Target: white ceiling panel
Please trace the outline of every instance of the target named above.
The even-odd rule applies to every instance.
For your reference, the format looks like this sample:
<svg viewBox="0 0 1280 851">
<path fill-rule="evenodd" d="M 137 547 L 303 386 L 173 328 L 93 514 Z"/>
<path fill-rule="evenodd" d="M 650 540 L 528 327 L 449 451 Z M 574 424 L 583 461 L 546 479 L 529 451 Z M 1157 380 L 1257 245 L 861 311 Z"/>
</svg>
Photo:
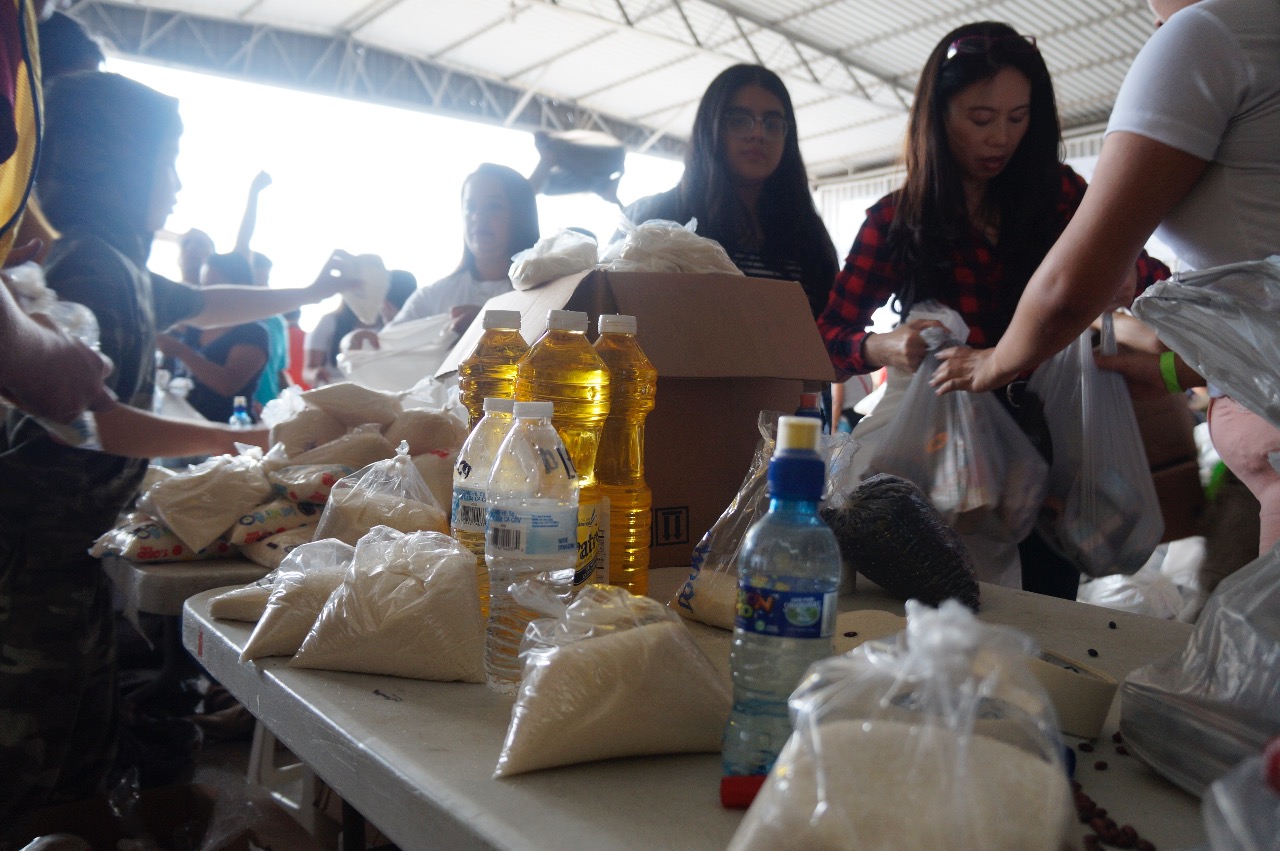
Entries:
<svg viewBox="0 0 1280 851">
<path fill-rule="evenodd" d="M 890 162 L 898 156 L 908 105 L 926 55 L 944 34 L 964 22 L 1001 19 L 1038 38 L 1055 81 L 1064 130 L 1105 120 L 1127 67 L 1151 32 L 1150 14 L 1143 0 L 682 0 L 200 0 L 72 0 L 71 9 L 102 7 L 182 13 L 192 24 L 230 22 L 326 37 L 345 47 L 363 44 L 439 68 L 435 74 L 466 73 L 517 92 L 525 91 L 639 127 L 647 139 L 655 133 L 686 139 L 697 103 L 709 80 L 733 62 L 761 62 L 778 71 L 787 82 L 797 107 L 800 142 L 814 178 Z M 238 36 L 232 31 L 218 33 L 223 47 Z M 242 73 L 235 67 L 218 69 L 223 73 Z"/>
</svg>

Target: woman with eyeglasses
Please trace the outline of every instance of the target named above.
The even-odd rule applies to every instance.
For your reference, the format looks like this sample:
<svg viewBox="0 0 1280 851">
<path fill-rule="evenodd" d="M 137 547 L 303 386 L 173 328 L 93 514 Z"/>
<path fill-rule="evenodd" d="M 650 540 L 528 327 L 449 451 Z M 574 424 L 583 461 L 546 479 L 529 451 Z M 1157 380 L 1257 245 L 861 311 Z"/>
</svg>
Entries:
<svg viewBox="0 0 1280 851">
<path fill-rule="evenodd" d="M 1156 230 L 1190 268 L 1198 269 L 1280 255 L 1280 7 L 1272 0 L 1148 0 L 1159 28 L 1139 53 L 1122 84 L 1093 177 L 1092 188 L 1079 211 L 1030 280 L 1005 335 L 994 348 L 957 348 L 939 353 L 944 362 L 933 379 L 939 391 L 990 389 L 1037 365 L 1070 342 L 1113 299 L 1115 278 Z M 1280 430 L 1211 388 L 1210 433 L 1223 459 L 1262 503 L 1260 551 L 1267 552 L 1280 538 L 1280 477 L 1271 460 L 1280 449 Z M 1104 362 L 1124 373 L 1132 389 L 1179 391 L 1203 380 L 1174 354 L 1132 352 Z"/>
<path fill-rule="evenodd" d="M 698 234 L 719 241 L 736 265 L 748 276 L 801 282 L 815 318 L 825 305 L 838 266 L 834 246 L 813 202 L 795 133 L 795 117 L 788 91 L 777 74 L 759 65 L 735 65 L 720 73 L 707 88 L 698 107 L 681 182 L 671 190 L 639 200 L 625 210 L 627 217 L 636 224 L 659 218 L 683 223 L 696 217 Z"/>
<path fill-rule="evenodd" d="M 934 320 L 904 321 L 888 333 L 868 333 L 874 311 L 891 300 L 904 320 L 916 304 L 933 298 L 958 312 L 969 327 L 969 345 L 995 345 L 1007 328 L 1025 284 L 1079 205 L 1087 184 L 1060 159 L 1061 136 L 1052 82 L 1034 39 L 1002 23 L 986 22 L 964 25 L 947 34 L 932 51 L 921 74 L 910 115 L 905 154 L 906 177 L 902 188 L 880 199 L 868 212 L 818 323 L 834 365 L 842 378 L 889 366 L 890 393 L 909 380 L 929 350 L 922 331 L 941 324 Z M 1052 552 L 1035 533 L 1019 545 L 1022 588 L 1074 600 L 1080 576 L 1075 566 Z M 1007 553 L 985 556 L 974 552 L 981 579 L 1011 584 L 1019 582 Z M 1140 288 L 1168 275 L 1167 267 L 1143 255 L 1127 272 Z M 884 424 L 884 413 L 878 424 L 874 414 L 861 423 L 855 437 Z M 996 395 L 1008 406 L 1012 394 L 1000 393 Z"/>
</svg>

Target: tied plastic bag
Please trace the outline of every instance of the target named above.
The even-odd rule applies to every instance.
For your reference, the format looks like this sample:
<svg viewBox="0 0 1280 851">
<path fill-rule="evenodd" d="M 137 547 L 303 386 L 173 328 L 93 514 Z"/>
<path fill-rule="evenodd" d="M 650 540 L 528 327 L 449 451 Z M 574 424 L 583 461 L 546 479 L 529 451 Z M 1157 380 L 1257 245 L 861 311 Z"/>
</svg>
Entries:
<svg viewBox="0 0 1280 851">
<path fill-rule="evenodd" d="M 316 530 L 316 538 L 334 538 L 353 545 L 376 525 L 386 525 L 401 532 L 434 531 L 448 534 L 449 519 L 421 476 L 408 453 L 408 442 L 402 442 L 394 458 L 376 462 L 338 481 L 332 489 Z"/>
<path fill-rule="evenodd" d="M 99 559 L 105 555 L 116 555 L 133 562 L 143 563 L 174 562 L 229 558 L 235 555 L 236 547 L 226 541 L 216 540 L 203 550 L 194 550 L 163 524 L 149 517 L 134 515 L 127 522 L 101 535 L 89 550 L 89 554 Z"/>
<path fill-rule="evenodd" d="M 1046 504 L 1037 525 L 1043 536 L 1090 577 L 1135 573 L 1147 562 L 1164 533 L 1163 518 L 1134 411 L 1122 375 L 1096 368 L 1089 330 L 1036 370 L 1028 386 L 1042 401 L 1053 448 Z M 1114 355 L 1116 348 L 1110 313 L 1103 316 L 1102 353 Z"/>
<path fill-rule="evenodd" d="M 344 435 L 347 429 L 338 419 L 320 408 L 304 404 L 297 394 L 296 388 L 289 388 L 290 398 L 297 399 L 298 406 L 295 411 L 285 407 L 284 397 L 268 402 L 261 419 L 266 422 L 268 409 L 280 402 L 280 406 L 274 413 L 285 418 L 271 422 L 270 441 L 271 445 L 282 444 L 284 453 L 291 458 L 336 440 Z"/>
<path fill-rule="evenodd" d="M 747 473 L 734 498 L 710 530 L 705 533 L 693 551 L 690 576 L 669 603 L 682 617 L 727 629 L 733 630 L 737 601 L 737 557 L 747 530 L 768 510 L 767 485 L 767 470 L 774 449 L 779 411 L 761 411 L 758 417 L 758 428 L 761 435 Z M 819 449 L 827 471 L 824 497 L 829 497 L 836 483 L 845 480 L 844 470 L 857 448 L 847 434 L 823 435 Z M 841 594 L 853 591 L 853 574 L 846 569 L 840 588 Z"/>
<path fill-rule="evenodd" d="M 287 555 L 275 572 L 275 579 L 266 606 L 240 656 L 241 663 L 268 656 L 293 656 L 304 641 L 332 592 L 339 584 L 354 555 L 354 548 L 339 541 L 327 539 L 301 545 Z"/>
<path fill-rule="evenodd" d="M 434 532 L 404 534 L 380 525 L 359 540 L 351 563 L 338 587 L 333 591 L 290 665 L 297 667 L 350 671 L 441 681 L 485 682 L 483 657 L 485 636 L 475 575 L 475 556 L 450 537 Z"/>
<path fill-rule="evenodd" d="M 660 603 L 613 586 L 587 585 L 567 608 L 550 591 L 527 581 L 513 585 L 513 596 L 525 607 L 559 615 L 530 622 L 521 645 L 522 681 L 494 777 L 503 777 L 550 767 L 625 756 L 694 752 L 718 752 L 731 704 L 729 692 L 710 660 L 704 655 L 678 617 Z"/>
<path fill-rule="evenodd" d="M 637 225 L 624 218 L 619 226 L 624 238 L 610 245 L 603 253 L 601 261 L 604 268 L 614 271 L 678 273 L 707 273 L 743 275 L 718 242 L 696 235 L 697 219 L 692 219 L 685 225 L 670 221 L 654 219 Z"/>
<path fill-rule="evenodd" d="M 899 849 L 969 849 L 983 851 L 1063 848 L 1074 814 L 1054 712 L 1048 696 L 1025 666 L 1024 655 L 1035 652 L 1030 638 L 1014 630 L 982 624 L 962 605 L 949 601 L 936 610 L 909 601 L 907 628 L 893 644 L 867 642 L 847 654 L 815 662 L 789 701 L 795 729 L 728 847 L 734 851 L 786 848 L 891 851 Z"/>
<path fill-rule="evenodd" d="M 381 428 L 391 424 L 402 411 L 399 398 L 394 394 L 371 389 L 352 382 L 340 382 L 305 391 L 300 397 L 305 404 L 319 408 L 332 416 L 347 428 L 353 428 L 369 423 L 377 423 Z"/>
<path fill-rule="evenodd" d="M 278 577 L 278 569 L 274 569 L 257 580 L 242 587 L 230 590 L 211 598 L 209 602 L 209 614 L 216 618 L 256 623 L 264 613 Z"/>
<path fill-rule="evenodd" d="M 237 456 L 224 455 L 214 457 L 185 471 L 157 482 L 145 493 L 144 510 L 159 519 L 193 549 L 202 551 L 224 534 L 244 515 L 271 499 L 274 491 L 262 468 L 260 451 L 256 450 Z"/>
<path fill-rule="evenodd" d="M 304 526 L 276 534 L 251 544 L 241 546 L 241 555 L 252 562 L 271 569 L 277 568 L 288 554 L 298 547 L 311 542 L 314 536 L 314 527 Z"/>
<path fill-rule="evenodd" d="M 1132 305 L 1133 314 L 1155 329 L 1160 339 L 1205 378 L 1247 408 L 1280 429 L 1280 254 L 1263 260 L 1237 263 L 1191 272 L 1180 273 L 1147 289 Z"/>
<path fill-rule="evenodd" d="M 277 466 L 338 465 L 357 470 L 377 461 L 393 457 L 395 447 L 381 435 L 378 425 L 371 423 L 360 427 L 336 439 L 282 462 Z"/>
<path fill-rule="evenodd" d="M 996 541 L 1019 542 L 1032 530 L 1046 491 L 1048 467 L 1024 433 L 990 393 L 953 392 L 939 397 L 928 383 L 939 364 L 933 352 L 962 340 L 932 327 L 924 331 L 931 349 L 910 382 L 887 434 L 867 463 L 867 474 L 888 473 L 912 482 L 924 491 L 949 525 L 962 534 L 979 534 Z"/>
<path fill-rule="evenodd" d="M 378 320 L 390 283 L 390 274 L 380 256 L 373 254 L 361 254 L 351 259 L 343 273 L 343 278 L 357 278 L 363 285 L 356 290 L 343 291 L 342 299 L 364 325 L 372 325 Z"/>
<path fill-rule="evenodd" d="M 513 256 L 509 276 L 515 289 L 526 290 L 571 274 L 590 269 L 596 264 L 598 248 L 595 240 L 579 231 L 561 230 L 554 235 L 540 239 L 535 245 Z"/>
<path fill-rule="evenodd" d="M 1270 738 L 1280 734 L 1280 544 L 1221 582 L 1205 605 L 1185 648 L 1179 653 L 1133 671 L 1122 684 L 1120 729 L 1129 750 L 1173 783 L 1198 796 L 1215 780 L 1247 757 L 1258 753 Z"/>
<path fill-rule="evenodd" d="M 1202 813 L 1211 851 L 1272 851 L 1280 846 L 1280 737 L 1270 743 L 1262 755 L 1249 757 L 1211 785 L 1202 800 Z"/>
<path fill-rule="evenodd" d="M 0 284 L 9 286 L 20 306 L 28 315 L 43 314 L 61 331 L 92 349 L 100 350 L 99 328 L 96 316 L 86 305 L 59 299 L 57 293 L 47 287 L 42 267 L 33 261 L 6 269 L 6 283 Z M 33 417 L 40 425 L 64 443 L 87 450 L 101 450 L 102 446 L 93 414 L 86 410 L 70 423 L 61 423 L 42 417 Z"/>
<path fill-rule="evenodd" d="M 344 377 L 359 385 L 379 391 L 400 392 L 411 388 L 425 375 L 433 374 L 439 367 L 457 340 L 458 335 L 452 328 L 455 319 L 446 312 L 395 324 L 377 332 L 378 348 L 352 349 L 341 353 L 336 357 L 337 364 Z"/>
</svg>

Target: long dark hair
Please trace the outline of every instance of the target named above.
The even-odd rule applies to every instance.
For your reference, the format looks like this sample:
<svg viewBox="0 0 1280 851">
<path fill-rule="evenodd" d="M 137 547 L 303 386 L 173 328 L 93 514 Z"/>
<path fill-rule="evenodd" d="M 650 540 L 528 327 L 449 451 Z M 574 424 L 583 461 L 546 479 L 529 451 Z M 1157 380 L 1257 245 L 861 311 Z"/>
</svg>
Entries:
<svg viewBox="0 0 1280 851">
<path fill-rule="evenodd" d="M 774 95 L 781 102 L 789 127 L 779 165 L 763 185 L 756 215 L 764 239 L 760 254 L 770 266 L 780 266 L 782 259 L 798 255 L 801 262 L 801 281 L 812 304 L 820 311 L 825 304 L 837 270 L 835 249 L 814 204 L 798 144 L 794 110 L 789 94 L 779 75 L 762 66 L 740 64 L 726 69 L 711 82 L 702 98 L 696 114 L 680 187 L 681 205 L 698 219 L 698 233 L 721 243 L 729 251 L 749 243 L 754 230 L 749 212 L 734 190 L 732 178 L 724 157 L 724 116 L 735 94 L 743 87 L 754 83 Z"/>
<path fill-rule="evenodd" d="M 1026 76 L 1032 86 L 1028 130 L 1003 171 L 987 185 L 988 198 L 998 207 L 1000 218 L 999 246 L 1008 284 L 1000 293 L 1002 309 L 1010 318 L 1025 284 L 1058 235 L 1061 133 L 1051 79 L 1041 54 L 1008 25 L 992 21 L 964 25 L 947 34 L 932 51 L 920 77 L 910 115 L 905 154 L 907 178 L 899 194 L 896 214 L 887 239 L 903 280 L 898 295 L 900 312 L 904 317 L 914 303 L 939 296 L 951 279 L 947 249 L 972 228 L 963 190 L 960 169 L 950 151 L 945 121 L 951 99 L 966 87 L 991 78 L 1004 68 L 1013 68 Z M 957 52 L 948 59 L 949 47 L 959 39 L 974 38 L 987 49 Z"/>
<path fill-rule="evenodd" d="M 463 186 L 473 178 L 482 175 L 491 176 L 498 180 L 510 206 L 511 214 L 510 241 L 508 247 L 508 257 L 535 245 L 540 236 L 537 205 L 535 194 L 527 179 L 509 167 L 492 163 L 483 163 L 464 180 Z M 475 257 L 464 241 L 463 254 L 458 271 L 467 270 L 475 277 L 479 276 Z"/>
</svg>

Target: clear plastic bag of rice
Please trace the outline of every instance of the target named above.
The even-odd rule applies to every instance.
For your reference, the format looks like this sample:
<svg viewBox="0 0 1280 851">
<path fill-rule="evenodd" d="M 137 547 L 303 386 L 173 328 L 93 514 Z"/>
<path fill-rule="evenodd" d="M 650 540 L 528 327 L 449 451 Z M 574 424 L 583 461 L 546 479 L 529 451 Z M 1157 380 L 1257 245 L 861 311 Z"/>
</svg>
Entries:
<svg viewBox="0 0 1280 851">
<path fill-rule="evenodd" d="M 1030 638 L 1014 630 L 982 624 L 960 603 L 948 600 L 937 610 L 912 601 L 907 603 L 908 626 L 893 643 L 868 641 L 849 653 L 815 663 L 789 700 L 795 729 L 728 847 L 733 851 L 752 849 L 857 849 L 861 851 L 937 848 L 971 851 L 1055 850 L 1066 847 L 1074 810 L 1052 703 L 1023 660 L 1034 651 Z"/>
<path fill-rule="evenodd" d="M 727 686 L 680 619 L 664 605 L 613 586 L 587 585 L 567 607 L 550 591 L 529 581 L 513 585 L 513 595 L 524 607 L 545 612 L 558 611 L 558 617 L 535 620 L 527 628 L 519 650 L 523 665 L 521 684 L 494 777 L 504 777 L 540 769 L 617 757 L 694 752 L 718 752 L 732 701 Z"/>
<path fill-rule="evenodd" d="M 268 656 L 292 656 L 303 643 L 333 590 L 338 586 L 354 555 L 354 548 L 336 540 L 324 539 L 301 545 L 289 553 L 273 573 L 274 579 L 265 608 L 240 656 L 241 663 Z"/>
<path fill-rule="evenodd" d="M 335 538 L 352 546 L 375 526 L 384 525 L 405 533 L 424 531 L 449 532 L 449 517 L 435 498 L 410 457 L 407 442 L 402 442 L 393 458 L 376 462 L 338 481 L 330 492 L 328 501 L 316 529 L 315 539 Z"/>
<path fill-rule="evenodd" d="M 484 682 L 484 626 L 481 616 L 474 555 L 451 537 L 435 532 L 402 533 L 385 526 L 377 526 L 358 541 L 352 562 L 316 620 L 290 666 L 382 674 L 426 680 Z"/>
</svg>

